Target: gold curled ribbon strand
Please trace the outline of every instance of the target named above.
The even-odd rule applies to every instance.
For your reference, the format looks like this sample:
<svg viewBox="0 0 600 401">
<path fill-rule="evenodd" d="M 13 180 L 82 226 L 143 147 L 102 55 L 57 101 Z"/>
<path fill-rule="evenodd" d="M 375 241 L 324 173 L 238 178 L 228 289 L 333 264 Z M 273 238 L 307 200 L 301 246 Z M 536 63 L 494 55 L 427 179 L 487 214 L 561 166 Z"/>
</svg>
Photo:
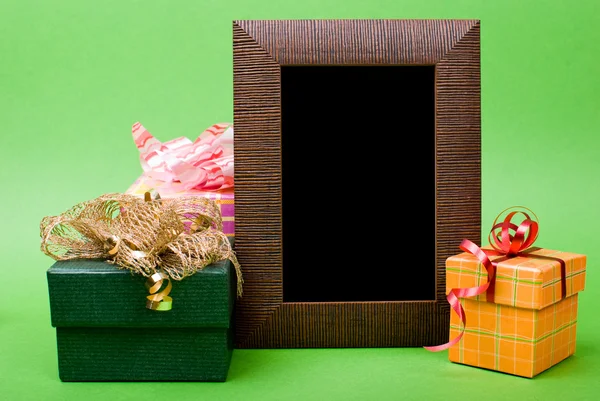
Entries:
<svg viewBox="0 0 600 401">
<path fill-rule="evenodd" d="M 111 236 L 107 238 L 107 242 L 105 245 L 105 249 L 107 249 L 107 251 L 108 255 L 113 256 L 119 251 L 119 248 L 121 240 L 118 236 L 114 235 Z M 108 248 L 112 246 L 112 248 L 108 249 Z"/>
<path fill-rule="evenodd" d="M 145 285 L 151 295 L 147 295 L 147 300 L 146 307 L 151 310 L 160 311 L 167 311 L 172 309 L 172 298 L 168 295 L 173 287 L 168 276 L 162 272 L 158 272 L 149 277 Z M 166 279 L 167 285 L 163 290 L 159 292 L 159 291 Z"/>
<path fill-rule="evenodd" d="M 144 193 L 144 198 L 145 202 L 148 202 L 156 200 L 161 200 L 161 198 L 159 194 L 156 190 L 152 189 Z"/>
</svg>

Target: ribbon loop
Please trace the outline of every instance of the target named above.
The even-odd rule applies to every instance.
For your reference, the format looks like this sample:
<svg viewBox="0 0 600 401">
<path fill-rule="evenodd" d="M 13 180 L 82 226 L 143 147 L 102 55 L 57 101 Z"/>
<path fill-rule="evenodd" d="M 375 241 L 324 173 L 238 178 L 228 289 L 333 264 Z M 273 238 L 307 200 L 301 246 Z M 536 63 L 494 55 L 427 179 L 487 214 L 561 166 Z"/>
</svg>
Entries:
<svg viewBox="0 0 600 401">
<path fill-rule="evenodd" d="M 537 238 L 538 234 L 538 226 L 537 217 L 530 209 L 523 207 L 512 207 L 506 209 L 499 214 L 494 221 L 488 239 L 490 244 L 496 251 L 508 256 L 514 256 L 531 247 Z M 523 215 L 524 219 L 519 225 L 512 223 L 512 219 L 519 214 Z M 507 214 L 502 222 L 497 222 L 505 212 Z"/>
</svg>

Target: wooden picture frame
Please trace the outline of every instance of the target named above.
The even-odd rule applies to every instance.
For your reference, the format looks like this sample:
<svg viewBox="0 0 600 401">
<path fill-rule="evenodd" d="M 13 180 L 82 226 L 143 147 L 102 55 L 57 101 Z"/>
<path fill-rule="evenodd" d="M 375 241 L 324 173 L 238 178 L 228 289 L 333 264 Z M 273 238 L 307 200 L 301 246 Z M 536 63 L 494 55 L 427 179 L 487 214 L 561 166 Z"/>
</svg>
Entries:
<svg viewBox="0 0 600 401">
<path fill-rule="evenodd" d="M 244 275 L 244 296 L 238 300 L 235 313 L 236 348 L 362 347 L 403 347 L 441 344 L 448 341 L 450 309 L 446 299 L 445 260 L 460 251 L 458 246 L 465 237 L 479 243 L 481 233 L 480 58 L 479 20 L 242 20 L 233 22 L 235 202 L 235 247 Z M 414 137 L 427 137 L 431 145 L 415 145 L 413 149 L 430 147 L 422 167 L 430 172 L 425 181 L 431 196 L 423 213 L 431 236 L 424 239 L 412 234 L 418 219 L 405 226 L 400 220 L 379 242 L 388 266 L 365 257 L 354 259 L 361 270 L 348 274 L 360 281 L 372 276 L 383 275 L 374 282 L 392 282 L 384 276 L 393 270 L 397 284 L 410 281 L 412 272 L 427 271 L 431 294 L 421 299 L 377 300 L 372 293 L 356 301 L 341 292 L 333 302 L 299 292 L 298 298 L 285 299 L 293 290 L 284 292 L 285 258 L 284 246 L 303 243 L 303 264 L 293 269 L 304 269 L 305 276 L 318 280 L 325 268 L 338 269 L 336 252 L 327 250 L 327 245 L 337 232 L 320 219 L 306 221 L 309 234 L 286 233 L 283 210 L 284 188 L 293 188 L 284 178 L 286 149 L 303 149 L 311 165 L 319 160 L 319 152 L 308 139 L 332 135 L 332 128 L 290 133 L 319 110 L 310 108 L 294 117 L 294 126 L 286 125 L 281 113 L 291 117 L 293 107 L 284 105 L 295 100 L 297 95 L 287 96 L 288 87 L 300 87 L 315 80 L 291 81 L 319 71 L 335 71 L 322 69 L 294 69 L 290 67 L 341 67 L 360 66 L 359 73 L 377 71 L 376 75 L 392 70 L 367 70 L 372 67 L 420 67 L 409 71 L 422 71 L 425 90 L 424 102 L 431 100 L 431 112 L 425 110 L 422 119 L 432 135 L 414 135 L 407 131 L 420 131 L 419 117 L 411 122 L 410 130 L 403 130 L 404 118 L 415 113 L 409 111 L 397 120 L 388 115 L 390 129 L 372 132 L 368 140 L 385 141 L 378 149 L 394 149 L 388 136 L 395 133 L 404 141 Z M 419 85 L 409 88 L 415 78 L 411 76 L 393 84 L 394 92 L 380 90 L 405 107 L 411 107 L 413 95 L 420 95 Z M 305 208 L 323 201 L 323 197 L 343 196 L 337 190 L 314 192 L 306 182 L 296 181 L 297 186 L 307 185 L 303 192 L 293 192 Z M 375 200 L 369 207 L 376 220 L 411 214 L 402 210 L 402 203 L 418 195 L 416 190 L 394 201 L 388 216 L 378 216 Z M 401 171 L 387 176 L 401 190 L 403 181 L 409 174 L 419 180 L 420 167 L 407 169 L 404 164 Z M 343 100 L 350 91 L 338 96 L 320 92 L 314 85 L 312 100 L 331 96 L 330 104 Z M 380 188 L 361 188 L 362 203 L 380 197 Z M 293 146 L 281 146 L 287 137 L 299 139 Z M 345 82 L 343 77 L 337 89 L 355 85 L 356 81 Z M 353 135 L 347 132 L 334 138 L 338 143 Z M 338 122 L 360 110 L 336 115 Z M 305 99 L 293 106 L 308 107 L 313 103 Z M 339 270 L 327 280 L 345 279 Z M 411 99 L 406 99 L 403 88 L 411 89 Z M 324 288 L 325 293 L 332 286 L 329 280 Z M 371 230 L 369 238 L 379 235 Z M 328 83 L 330 78 L 317 78 Z"/>
</svg>

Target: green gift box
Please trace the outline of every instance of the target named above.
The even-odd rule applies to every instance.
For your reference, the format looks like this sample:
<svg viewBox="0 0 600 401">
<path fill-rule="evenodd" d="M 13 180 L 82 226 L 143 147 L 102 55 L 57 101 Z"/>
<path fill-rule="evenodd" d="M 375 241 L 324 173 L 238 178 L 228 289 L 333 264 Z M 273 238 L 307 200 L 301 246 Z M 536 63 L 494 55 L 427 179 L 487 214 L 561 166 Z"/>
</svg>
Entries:
<svg viewBox="0 0 600 401">
<path fill-rule="evenodd" d="M 233 336 L 232 319 L 236 293 L 235 270 L 229 260 L 216 262 L 181 281 L 172 281 L 173 308 L 167 311 L 154 311 L 146 308 L 146 278 L 101 260 L 76 259 L 56 262 L 47 272 L 52 327 L 56 327 L 59 376 L 64 382 L 85 381 L 203 381 L 222 382 L 226 380 L 233 351 Z"/>
</svg>

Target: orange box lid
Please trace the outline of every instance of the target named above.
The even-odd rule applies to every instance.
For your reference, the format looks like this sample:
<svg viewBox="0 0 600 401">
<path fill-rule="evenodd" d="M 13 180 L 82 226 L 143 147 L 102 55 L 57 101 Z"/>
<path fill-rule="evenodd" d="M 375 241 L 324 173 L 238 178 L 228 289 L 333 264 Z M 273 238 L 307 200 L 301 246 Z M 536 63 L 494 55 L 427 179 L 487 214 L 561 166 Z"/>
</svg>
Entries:
<svg viewBox="0 0 600 401">
<path fill-rule="evenodd" d="M 494 303 L 529 309 L 542 309 L 563 299 L 561 277 L 561 260 L 565 262 L 565 298 L 585 289 L 586 259 L 585 255 L 533 247 L 518 256 L 509 258 L 502 256 L 489 256 L 492 263 L 497 263 L 494 296 Z M 477 258 L 471 253 L 466 252 L 447 258 L 446 263 L 446 293 L 455 288 L 464 288 L 480 286 L 487 282 L 487 271 Z M 472 299 L 487 302 L 486 292 Z M 482 247 L 483 251 L 492 247 Z"/>
</svg>

